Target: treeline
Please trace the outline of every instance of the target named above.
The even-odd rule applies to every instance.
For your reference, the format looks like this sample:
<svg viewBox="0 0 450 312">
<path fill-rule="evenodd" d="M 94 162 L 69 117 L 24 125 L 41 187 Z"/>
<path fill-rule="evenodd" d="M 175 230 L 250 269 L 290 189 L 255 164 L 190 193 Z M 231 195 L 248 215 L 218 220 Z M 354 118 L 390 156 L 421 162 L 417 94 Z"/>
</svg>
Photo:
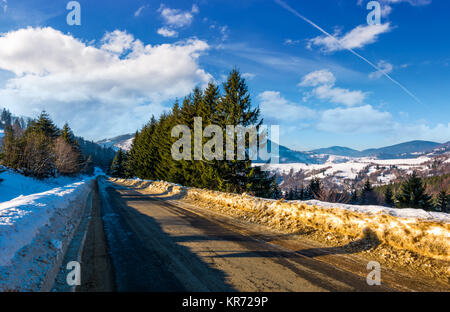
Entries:
<svg viewBox="0 0 450 312">
<path fill-rule="evenodd" d="M 81 173 L 92 173 L 94 166 L 103 165 L 104 168 L 108 168 L 114 154 L 113 151 L 108 152 L 110 155 L 108 164 L 107 152 L 103 151 L 101 157 L 106 157 L 100 161 L 98 151 L 102 147 L 92 148 L 90 144 L 83 140 L 76 139 L 68 124 L 61 129 L 56 126 L 46 112 L 42 112 L 38 118 L 33 120 L 29 120 L 26 125 L 19 122 L 17 118 L 14 123 L 5 123 L 4 133 L 0 153 L 0 163 L 5 166 L 16 170 L 22 174 L 40 179 L 61 175 L 75 175 Z"/>
<path fill-rule="evenodd" d="M 0 115 L 0 129 L 6 129 L 6 128 L 14 125 L 15 127 L 19 127 L 23 129 L 24 129 L 28 126 L 32 119 L 28 118 L 18 117 L 12 115 L 10 111 L 4 108 L 3 108 Z"/>
<path fill-rule="evenodd" d="M 450 201 L 449 188 L 450 174 L 445 175 L 421 178 L 414 172 L 408 179 L 401 183 L 395 183 L 387 185 L 374 187 L 374 190 L 379 197 L 383 198 L 385 203 L 389 206 L 395 206 L 401 208 L 421 208 L 426 210 L 430 210 L 450 213 Z"/>
<path fill-rule="evenodd" d="M 284 194 L 284 198 L 288 200 L 309 200 L 314 199 L 326 202 L 342 203 L 358 205 L 379 205 L 388 207 L 405 208 L 417 208 L 431 211 L 446 212 L 450 212 L 450 198 L 445 188 L 441 185 L 441 191 L 431 196 L 426 190 L 430 185 L 434 185 L 440 181 L 444 181 L 447 177 L 443 176 L 439 177 L 421 178 L 414 172 L 402 183 L 373 187 L 368 179 L 361 189 L 353 189 L 352 192 L 336 192 L 323 187 L 320 179 L 314 177 L 306 187 L 302 186 L 290 190 Z"/>
<path fill-rule="evenodd" d="M 137 177 L 142 179 L 163 180 L 188 186 L 235 193 L 248 193 L 256 196 L 270 198 L 277 198 L 281 195 L 275 180 L 259 167 L 252 167 L 251 162 L 246 156 L 246 160 L 174 160 L 171 153 L 172 146 L 179 138 L 171 137 L 171 130 L 178 125 L 184 125 L 194 130 L 194 117 L 202 117 L 202 131 L 209 125 L 216 125 L 223 129 L 223 137 L 226 137 L 225 130 L 227 125 L 239 126 L 258 126 L 262 123 L 259 108 L 252 108 L 247 86 L 237 69 L 233 70 L 224 84 L 222 90 L 215 83 L 210 83 L 204 91 L 196 87 L 191 94 L 185 98 L 181 106 L 177 101 L 170 112 L 163 114 L 157 120 L 153 117 L 141 130 L 136 133 L 131 149 L 128 153 L 121 150 L 117 153 L 111 168 L 112 175 L 122 177 Z M 222 159 L 226 159 L 225 142 L 223 147 L 224 155 Z M 203 137 L 202 146 L 209 140 Z M 195 159 L 193 148 L 191 154 L 191 159 Z M 194 147 L 194 135 L 191 140 Z M 235 147 L 234 155 L 238 154 Z"/>
<path fill-rule="evenodd" d="M 86 140 L 80 137 L 75 137 L 76 142 L 77 142 L 84 157 L 89 160 L 87 164 L 88 168 L 87 169 L 88 173 L 92 173 L 95 167 L 101 168 L 105 172 L 109 172 L 111 164 L 117 152 L 112 148 L 107 148 L 95 143 L 91 141 Z"/>
</svg>

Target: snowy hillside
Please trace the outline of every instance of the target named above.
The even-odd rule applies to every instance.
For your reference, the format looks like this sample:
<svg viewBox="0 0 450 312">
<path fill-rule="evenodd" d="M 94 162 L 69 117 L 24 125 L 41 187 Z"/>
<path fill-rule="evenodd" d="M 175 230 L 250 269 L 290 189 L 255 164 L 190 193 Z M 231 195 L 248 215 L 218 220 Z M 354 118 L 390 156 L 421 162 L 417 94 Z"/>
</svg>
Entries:
<svg viewBox="0 0 450 312">
<path fill-rule="evenodd" d="M 131 149 L 132 143 L 134 136 L 134 134 L 125 134 L 127 135 L 123 135 L 108 139 L 106 139 L 96 142 L 98 144 L 104 147 L 108 148 L 110 147 L 118 151 L 120 149 L 121 149 L 125 151 L 129 151 Z"/>
<path fill-rule="evenodd" d="M 421 173 L 425 176 L 449 173 L 450 169 L 449 163 L 450 159 L 450 152 L 436 156 L 431 154 L 420 156 L 416 158 L 398 159 L 380 159 L 369 157 L 356 158 L 341 156 L 329 156 L 328 160 L 322 164 L 293 163 L 285 164 L 272 164 L 264 165 L 265 169 L 277 175 L 283 188 L 291 188 L 306 183 L 314 178 L 319 178 L 325 183 L 332 183 L 347 189 L 357 180 L 361 181 L 368 178 L 375 185 L 383 185 L 388 184 L 415 171 Z M 283 185 L 287 183 L 290 185 Z"/>
</svg>

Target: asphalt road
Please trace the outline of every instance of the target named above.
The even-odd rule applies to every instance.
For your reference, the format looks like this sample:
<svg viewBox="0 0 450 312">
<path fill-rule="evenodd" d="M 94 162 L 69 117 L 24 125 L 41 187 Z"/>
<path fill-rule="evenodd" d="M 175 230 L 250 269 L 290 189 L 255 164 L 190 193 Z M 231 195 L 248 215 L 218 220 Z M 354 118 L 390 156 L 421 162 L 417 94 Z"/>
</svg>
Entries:
<svg viewBox="0 0 450 312">
<path fill-rule="evenodd" d="M 265 233 L 248 225 L 235 223 L 229 218 L 211 214 L 191 206 L 166 200 L 100 179 L 97 205 L 102 217 L 93 228 L 104 227 L 105 239 L 99 232 L 96 239 L 91 239 L 86 248 L 99 251 L 99 259 L 95 260 L 95 255 L 90 252 L 88 269 L 92 272 L 102 272 L 101 276 L 89 279 L 110 281 L 101 285 L 101 289 L 94 287 L 87 287 L 81 290 L 151 291 L 165 292 L 178 291 L 275 291 L 280 292 L 301 291 L 391 291 L 436 290 L 432 284 L 424 283 L 416 278 L 387 270 L 382 270 L 382 284 L 378 286 L 369 286 L 366 281 L 368 261 L 348 254 L 340 254 L 336 248 L 321 248 L 298 239 L 294 240 L 270 233 Z M 110 254 L 109 261 L 104 255 L 106 251 Z"/>
</svg>

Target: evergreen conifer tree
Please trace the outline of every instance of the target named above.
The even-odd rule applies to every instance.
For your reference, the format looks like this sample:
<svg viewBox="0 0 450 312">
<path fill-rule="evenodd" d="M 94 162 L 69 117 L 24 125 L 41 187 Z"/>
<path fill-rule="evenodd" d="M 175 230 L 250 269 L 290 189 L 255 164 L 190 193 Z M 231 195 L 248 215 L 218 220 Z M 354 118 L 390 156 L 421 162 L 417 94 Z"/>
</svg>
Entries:
<svg viewBox="0 0 450 312">
<path fill-rule="evenodd" d="M 436 206 L 436 210 L 441 212 L 445 212 L 448 213 L 449 211 L 448 206 L 449 208 L 449 197 L 444 189 L 437 195 Z"/>
<path fill-rule="evenodd" d="M 431 197 L 425 193 L 425 189 L 420 178 L 418 177 L 415 171 L 402 185 L 399 193 L 396 197 L 397 201 L 397 206 L 400 208 L 416 208 L 429 209 L 431 206 Z"/>
<path fill-rule="evenodd" d="M 395 204 L 394 199 L 392 188 L 392 186 L 390 185 L 386 187 L 384 194 L 384 204 L 388 207 L 394 207 Z"/>
</svg>

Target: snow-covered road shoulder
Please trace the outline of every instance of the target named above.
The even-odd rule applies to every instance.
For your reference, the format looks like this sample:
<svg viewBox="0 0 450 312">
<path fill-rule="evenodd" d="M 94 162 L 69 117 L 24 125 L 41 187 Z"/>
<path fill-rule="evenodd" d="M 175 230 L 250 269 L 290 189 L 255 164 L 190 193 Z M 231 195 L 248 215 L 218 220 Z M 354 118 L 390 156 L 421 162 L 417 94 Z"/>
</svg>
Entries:
<svg viewBox="0 0 450 312">
<path fill-rule="evenodd" d="M 46 290 L 47 285 L 58 268 L 65 250 L 70 241 L 73 234 L 79 223 L 89 195 L 95 182 L 95 177 L 90 177 L 64 186 L 53 188 L 44 192 L 18 197 L 0 204 L 0 291 L 31 291 Z"/>
</svg>

